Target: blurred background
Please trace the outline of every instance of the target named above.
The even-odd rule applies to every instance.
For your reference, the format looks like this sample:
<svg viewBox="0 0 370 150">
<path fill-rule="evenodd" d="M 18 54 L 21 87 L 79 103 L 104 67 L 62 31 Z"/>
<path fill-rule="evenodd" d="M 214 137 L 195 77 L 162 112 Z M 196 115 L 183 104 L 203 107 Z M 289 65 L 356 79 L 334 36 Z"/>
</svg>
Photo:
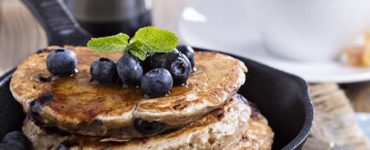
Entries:
<svg viewBox="0 0 370 150">
<path fill-rule="evenodd" d="M 95 37 L 115 34 L 122 31 L 132 36 L 139 27 L 151 25 L 170 30 L 177 33 L 182 43 L 188 44 L 197 47 L 229 52 L 247 57 L 279 69 L 303 77 L 310 85 L 310 92 L 315 108 L 315 119 L 313 129 L 304 149 L 370 149 L 369 139 L 370 131 L 370 31 L 370 0 L 340 0 L 332 1 L 322 0 L 298 1 L 278 0 L 237 0 L 231 1 L 219 0 L 79 0 L 56 0 L 62 4 L 83 28 Z M 0 0 L 0 75 L 12 68 L 29 55 L 48 45 L 48 40 L 45 32 L 29 9 L 19 0 Z"/>
<path fill-rule="evenodd" d="M 104 0 L 66 0 L 65 2 L 77 19 L 88 30 L 97 35 L 103 35 L 100 30 L 108 30 L 109 32 L 104 34 L 109 34 L 116 31 L 123 32 L 128 31 L 132 34 L 136 28 L 150 24 L 163 28 L 176 31 L 177 27 L 177 23 L 182 11 L 186 5 L 187 0 L 179 0 L 175 1 L 167 0 L 138 0 L 137 2 L 133 0 L 112 0 L 112 3 L 104 3 Z M 20 0 L 0 0 L 0 74 L 13 67 L 30 54 L 36 50 L 47 46 L 47 39 L 46 34 L 36 19 L 27 8 Z M 100 20 L 91 16 L 99 14 L 96 8 L 103 3 L 103 6 L 114 5 L 121 2 L 123 6 L 116 7 L 116 10 L 112 9 L 104 9 L 99 12 L 105 12 L 105 15 L 112 15 L 109 17 L 101 16 L 101 18 L 110 18 L 110 20 Z M 131 19 L 121 19 L 128 16 Z M 87 21 L 93 22 L 91 23 L 83 23 Z M 90 1 L 94 1 L 94 3 L 87 3 Z M 83 10 L 87 13 L 80 13 L 84 11 L 77 10 Z M 103 22 L 99 24 L 94 22 Z M 137 7 L 141 7 L 139 11 Z M 96 19 L 94 20 L 87 20 L 89 19 Z M 91 9 L 92 5 L 94 9 Z M 90 7 L 90 9 L 84 9 Z"/>
</svg>

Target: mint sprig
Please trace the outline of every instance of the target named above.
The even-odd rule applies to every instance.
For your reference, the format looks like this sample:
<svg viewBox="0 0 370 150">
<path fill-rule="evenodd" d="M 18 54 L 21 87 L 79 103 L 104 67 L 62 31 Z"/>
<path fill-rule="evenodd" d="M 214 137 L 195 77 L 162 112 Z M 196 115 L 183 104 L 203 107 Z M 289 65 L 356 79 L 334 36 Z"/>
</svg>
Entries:
<svg viewBox="0 0 370 150">
<path fill-rule="evenodd" d="M 87 46 L 95 51 L 99 52 L 114 51 L 118 51 L 123 52 L 125 51 L 128 44 L 129 36 L 125 34 L 121 33 L 119 33 L 119 34 L 111 36 L 96 38 L 92 38 L 92 39 L 88 41 Z"/>
<path fill-rule="evenodd" d="M 144 44 L 140 41 L 137 41 L 130 43 L 127 49 L 131 52 L 129 53 L 134 56 L 143 61 L 144 60 L 145 60 L 147 55 L 147 51 L 144 50 L 147 48 L 144 48 Z"/>
<path fill-rule="evenodd" d="M 93 50 L 98 52 L 115 51 L 119 51 L 125 53 L 129 53 L 142 61 L 145 60 L 148 52 L 154 52 L 167 53 L 172 51 L 176 47 L 178 43 L 178 39 L 176 35 L 172 32 L 154 27 L 150 26 L 151 27 L 145 27 L 141 28 L 135 33 L 134 37 L 129 40 L 129 36 L 123 33 L 120 33 L 116 35 L 104 37 L 96 38 L 92 38 L 86 45 Z"/>
<path fill-rule="evenodd" d="M 130 41 L 130 43 L 132 43 L 138 41 L 142 42 L 142 43 L 146 49 L 147 52 L 162 52 L 164 53 L 172 51 L 172 49 L 176 47 L 178 43 L 178 39 L 176 35 L 172 32 L 154 27 L 145 27 L 138 30 Z"/>
</svg>

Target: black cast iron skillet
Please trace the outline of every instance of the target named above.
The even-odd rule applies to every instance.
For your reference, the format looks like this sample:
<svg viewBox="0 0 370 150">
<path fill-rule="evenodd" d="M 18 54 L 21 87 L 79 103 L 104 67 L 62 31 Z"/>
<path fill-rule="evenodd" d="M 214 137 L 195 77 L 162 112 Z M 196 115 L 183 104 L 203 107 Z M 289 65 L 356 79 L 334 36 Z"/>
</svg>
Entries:
<svg viewBox="0 0 370 150">
<path fill-rule="evenodd" d="M 236 55 L 225 53 L 241 60 L 247 65 L 249 71 L 246 75 L 246 84 L 240 88 L 239 93 L 246 97 L 250 101 L 256 104 L 260 111 L 267 119 L 275 134 L 273 146 L 273 149 L 300 149 L 307 138 L 312 125 L 313 115 L 313 108 L 308 93 L 308 87 L 305 81 L 298 77 L 269 67 L 249 59 Z M 59 0 L 24 0 L 27 5 L 36 15 L 35 15 L 48 32 L 49 42 L 54 45 L 63 45 L 67 44 L 80 45 L 85 45 L 86 41 L 89 37 L 70 16 L 66 17 L 68 13 L 62 12 L 57 12 L 52 9 L 44 9 L 38 5 L 45 3 L 53 4 L 54 9 L 63 8 Z M 8 132 L 21 129 L 22 122 L 25 116 L 20 105 L 14 99 L 9 89 L 9 83 L 14 69 L 5 74 L 0 79 L 0 139 Z M 48 13 L 55 17 L 61 16 L 65 20 L 58 20 L 70 22 L 75 25 L 64 28 L 63 30 L 72 31 L 67 37 L 65 33 L 50 31 L 51 28 L 47 16 L 37 15 L 41 10 L 44 13 Z M 199 51 L 211 51 L 206 49 L 196 48 Z M 72 37 L 73 40 L 63 38 Z"/>
</svg>

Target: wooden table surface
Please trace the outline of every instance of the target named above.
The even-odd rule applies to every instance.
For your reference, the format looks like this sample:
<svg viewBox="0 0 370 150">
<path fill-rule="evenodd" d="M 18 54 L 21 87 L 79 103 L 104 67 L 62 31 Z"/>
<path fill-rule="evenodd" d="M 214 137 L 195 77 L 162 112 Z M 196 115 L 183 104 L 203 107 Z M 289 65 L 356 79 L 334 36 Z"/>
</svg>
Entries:
<svg viewBox="0 0 370 150">
<path fill-rule="evenodd" d="M 313 130 L 310 138 L 305 146 L 305 149 L 334 149 L 333 144 L 350 147 L 356 149 L 370 149 L 369 143 L 360 132 L 361 132 L 353 117 L 343 119 L 343 116 L 348 116 L 348 114 L 354 114 L 354 111 L 366 112 L 370 112 L 370 82 L 341 85 L 340 89 L 336 83 L 322 83 L 311 85 L 311 89 L 310 93 L 314 104 L 316 113 Z M 46 34 L 26 7 L 18 0 L 0 0 L 0 75 L 6 70 L 15 66 L 22 60 L 36 50 L 47 46 Z M 188 0 L 153 0 L 153 9 L 152 13 L 153 17 L 153 24 L 159 27 L 168 29 L 177 32 L 177 21 Z"/>
</svg>

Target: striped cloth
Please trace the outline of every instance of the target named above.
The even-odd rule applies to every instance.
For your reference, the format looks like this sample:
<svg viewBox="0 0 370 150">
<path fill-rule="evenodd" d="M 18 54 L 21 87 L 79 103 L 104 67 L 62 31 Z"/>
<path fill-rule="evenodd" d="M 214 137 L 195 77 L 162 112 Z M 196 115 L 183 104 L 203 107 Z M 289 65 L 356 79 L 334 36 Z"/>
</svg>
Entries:
<svg viewBox="0 0 370 150">
<path fill-rule="evenodd" d="M 305 150 L 321 150 L 342 149 L 365 150 L 370 150 L 370 144 L 368 140 L 365 136 L 357 123 L 355 119 L 355 114 L 350 102 L 344 92 L 339 88 L 337 84 L 333 83 L 323 83 L 321 84 L 314 84 L 310 85 L 310 96 L 311 96 L 315 111 L 313 126 L 310 136 L 303 148 Z"/>
</svg>

